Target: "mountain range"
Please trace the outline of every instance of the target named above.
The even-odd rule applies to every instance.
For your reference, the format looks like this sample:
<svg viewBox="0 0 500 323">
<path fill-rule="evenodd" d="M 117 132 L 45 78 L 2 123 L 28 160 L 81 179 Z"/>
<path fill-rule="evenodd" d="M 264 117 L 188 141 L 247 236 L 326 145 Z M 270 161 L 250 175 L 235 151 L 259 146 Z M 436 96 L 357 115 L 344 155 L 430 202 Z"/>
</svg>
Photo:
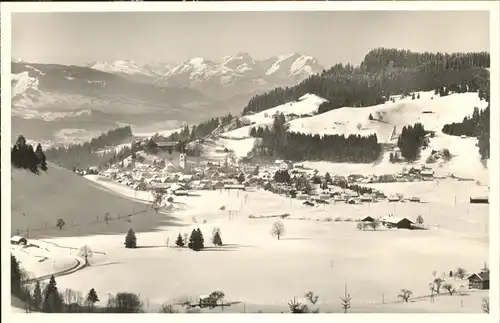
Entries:
<svg viewBox="0 0 500 323">
<path fill-rule="evenodd" d="M 136 81 L 171 87 L 186 87 L 196 89 L 212 98 L 226 99 L 236 94 L 251 93 L 261 90 L 265 91 L 277 86 L 293 85 L 313 74 L 319 73 L 324 69 L 314 57 L 295 53 L 279 55 L 260 60 L 256 60 L 246 53 L 240 53 L 236 55 L 226 56 L 216 60 L 211 60 L 200 57 L 191 58 L 180 64 L 157 62 L 142 65 L 129 60 L 122 60 L 110 62 L 93 62 L 86 65 L 87 67 L 121 76 L 128 79 Z"/>
<path fill-rule="evenodd" d="M 108 130 L 122 124 L 128 124 L 142 127 L 166 120 L 170 124 L 197 123 L 212 117 L 240 113 L 253 95 L 267 91 L 275 87 L 295 84 L 312 74 L 321 72 L 322 68 L 314 58 L 294 53 L 273 57 L 263 60 L 254 60 L 247 53 L 234 56 L 228 56 L 214 61 L 201 58 L 192 58 L 181 64 L 174 64 L 158 62 L 140 65 L 131 61 L 95 62 L 84 66 L 31 63 L 20 60 L 12 60 L 11 65 L 12 99 L 12 127 L 15 133 L 23 133 L 28 137 L 35 137 L 48 140 L 54 139 L 51 133 L 66 129 L 82 129 L 100 131 Z"/>
</svg>

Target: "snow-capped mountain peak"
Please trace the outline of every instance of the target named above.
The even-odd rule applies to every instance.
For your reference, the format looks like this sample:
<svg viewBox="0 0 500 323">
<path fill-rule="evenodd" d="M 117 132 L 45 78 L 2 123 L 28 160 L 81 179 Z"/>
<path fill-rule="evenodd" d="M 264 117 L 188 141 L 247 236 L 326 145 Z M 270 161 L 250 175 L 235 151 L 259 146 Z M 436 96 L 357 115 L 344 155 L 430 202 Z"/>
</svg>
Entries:
<svg viewBox="0 0 500 323">
<path fill-rule="evenodd" d="M 225 92 L 229 91 L 231 95 L 254 92 L 258 90 L 266 90 L 278 86 L 285 86 L 292 85 L 313 74 L 320 73 L 323 69 L 314 57 L 292 52 L 271 57 L 266 59 L 259 60 L 252 58 L 247 52 L 238 52 L 237 54 L 224 56 L 219 59 L 212 60 L 199 56 L 190 58 L 179 64 L 174 64 L 157 62 L 141 65 L 129 60 L 120 60 L 112 62 L 97 62 L 87 65 L 91 68 L 146 82 L 154 83 L 161 86 L 190 87 L 215 95 L 221 94 L 219 90 Z"/>
<path fill-rule="evenodd" d="M 87 65 L 88 67 L 105 72 L 111 73 L 128 74 L 128 75 L 141 74 L 150 76 L 154 75 L 151 72 L 130 60 L 118 60 L 111 62 L 94 62 Z"/>
</svg>

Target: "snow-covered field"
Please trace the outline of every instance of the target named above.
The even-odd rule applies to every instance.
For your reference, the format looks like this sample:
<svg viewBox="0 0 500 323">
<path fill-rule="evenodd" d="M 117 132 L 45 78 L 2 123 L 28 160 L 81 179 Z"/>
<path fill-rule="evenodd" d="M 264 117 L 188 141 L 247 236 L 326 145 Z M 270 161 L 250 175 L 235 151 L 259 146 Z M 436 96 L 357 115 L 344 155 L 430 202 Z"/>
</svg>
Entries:
<svg viewBox="0 0 500 323">
<path fill-rule="evenodd" d="M 282 113 L 286 116 L 289 116 L 293 114 L 299 116 L 307 114 L 311 115 L 317 112 L 320 104 L 326 101 L 325 99 L 313 94 L 306 94 L 296 101 L 283 104 L 276 107 L 259 112 L 252 115 L 244 116 L 243 118 L 248 120 L 252 125 L 242 127 L 225 133 L 223 136 L 230 138 L 236 138 L 236 139 L 249 137 L 249 133 L 252 127 L 267 126 L 272 125 L 274 116 L 277 113 Z"/>
<path fill-rule="evenodd" d="M 426 130 L 436 131 L 440 132 L 445 124 L 462 121 L 464 117 L 472 115 L 474 107 L 482 109 L 486 108 L 488 102 L 480 100 L 477 93 L 470 93 L 452 94 L 444 97 L 440 97 L 431 92 L 418 92 L 414 95 L 420 95 L 419 99 L 413 100 L 409 97 L 374 106 L 359 108 L 345 107 L 307 118 L 296 119 L 290 122 L 290 131 L 305 133 L 322 134 L 359 134 L 364 136 L 375 133 L 380 142 L 388 142 L 394 127 L 396 127 L 395 135 L 400 134 L 403 126 L 412 125 L 418 122 L 422 123 Z M 370 113 L 374 120 L 369 120 Z"/>
<path fill-rule="evenodd" d="M 27 247 L 11 245 L 11 252 L 20 263 L 21 267 L 29 273 L 30 277 L 37 278 L 70 269 L 77 264 L 76 258 L 78 251 L 59 247 L 41 240 L 31 240 L 29 239 Z"/>
<path fill-rule="evenodd" d="M 187 296 L 194 297 L 219 289 L 225 292 L 227 300 L 245 302 L 246 311 L 280 312 L 287 311 L 287 302 L 295 296 L 300 297 L 308 291 L 313 291 L 320 296 L 320 308 L 324 311 L 339 311 L 338 299 L 343 295 L 345 283 L 353 299 L 352 311 L 387 312 L 391 311 L 480 312 L 480 300 L 474 292 L 469 296 L 442 296 L 433 304 L 427 301 L 406 304 L 394 303 L 401 288 L 411 289 L 416 296 L 427 295 L 433 269 L 440 275 L 461 266 L 472 272 L 479 269 L 488 258 L 488 205 L 469 204 L 469 195 L 484 193 L 484 188 L 473 182 L 442 180 L 438 185 L 434 182 L 383 184 L 381 189 L 420 197 L 423 203 L 376 203 L 359 205 L 333 204 L 316 208 L 304 206 L 300 202 L 262 191 L 251 192 L 203 191 L 197 196 L 175 198 L 186 207 L 174 214 L 185 226 L 177 227 L 165 226 L 154 232 L 137 233 L 139 249 L 123 249 L 124 234 L 55 238 L 50 240 L 61 245 L 79 247 L 84 243 L 107 254 L 96 258 L 93 266 L 70 275 L 57 278 L 58 286 L 83 291 L 96 288 L 103 303 L 109 293 L 128 291 L 138 292 L 149 306 L 146 310 L 155 311 L 160 304 Z M 355 222 L 326 222 L 325 217 L 359 218 L 367 215 L 384 216 L 391 213 L 414 220 L 420 213 L 431 230 L 417 231 L 398 230 L 358 231 Z M 192 229 L 199 227 L 204 234 L 207 250 L 200 252 L 172 247 L 178 234 L 190 233 Z M 249 215 L 271 215 L 289 212 L 291 217 L 283 220 L 287 234 L 279 241 L 270 235 L 271 226 L 275 219 L 249 219 Z M 225 246 L 219 249 L 211 246 L 210 235 L 214 227 L 220 228 Z M 224 310 L 240 312 L 244 309 L 238 305 Z M 389 304 L 381 305 L 382 296 Z M 459 287 L 467 282 L 454 282 Z M 218 210 L 223 205 L 227 207 L 225 211 Z"/>
</svg>

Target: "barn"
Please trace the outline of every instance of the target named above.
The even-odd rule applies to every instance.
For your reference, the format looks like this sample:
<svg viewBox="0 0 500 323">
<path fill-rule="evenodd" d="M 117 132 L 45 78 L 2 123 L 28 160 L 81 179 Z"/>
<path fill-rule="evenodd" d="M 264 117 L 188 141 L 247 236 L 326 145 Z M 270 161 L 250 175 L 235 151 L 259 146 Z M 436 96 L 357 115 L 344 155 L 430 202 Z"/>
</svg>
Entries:
<svg viewBox="0 0 500 323">
<path fill-rule="evenodd" d="M 381 219 L 381 220 L 383 224 L 390 228 L 407 229 L 413 229 L 413 227 L 414 223 L 410 220 L 406 218 L 402 218 L 391 216 Z"/>
<path fill-rule="evenodd" d="M 472 289 L 489 290 L 489 271 L 481 271 L 483 272 L 471 274 L 468 278 L 469 284 L 469 288 Z"/>
<path fill-rule="evenodd" d="M 168 141 L 170 142 L 157 142 L 157 147 L 162 151 L 168 151 L 171 155 L 174 150 L 178 143 L 179 142 Z"/>
</svg>

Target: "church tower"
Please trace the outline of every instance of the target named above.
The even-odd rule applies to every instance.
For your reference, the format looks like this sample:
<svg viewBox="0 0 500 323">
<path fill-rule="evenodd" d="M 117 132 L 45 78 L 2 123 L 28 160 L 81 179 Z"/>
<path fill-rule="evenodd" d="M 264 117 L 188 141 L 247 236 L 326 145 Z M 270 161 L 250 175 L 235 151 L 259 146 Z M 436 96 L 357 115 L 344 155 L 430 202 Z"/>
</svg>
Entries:
<svg viewBox="0 0 500 323">
<path fill-rule="evenodd" d="M 187 170 L 187 155 L 185 153 L 181 153 L 179 156 L 179 165 L 181 169 L 186 170 Z"/>
</svg>

